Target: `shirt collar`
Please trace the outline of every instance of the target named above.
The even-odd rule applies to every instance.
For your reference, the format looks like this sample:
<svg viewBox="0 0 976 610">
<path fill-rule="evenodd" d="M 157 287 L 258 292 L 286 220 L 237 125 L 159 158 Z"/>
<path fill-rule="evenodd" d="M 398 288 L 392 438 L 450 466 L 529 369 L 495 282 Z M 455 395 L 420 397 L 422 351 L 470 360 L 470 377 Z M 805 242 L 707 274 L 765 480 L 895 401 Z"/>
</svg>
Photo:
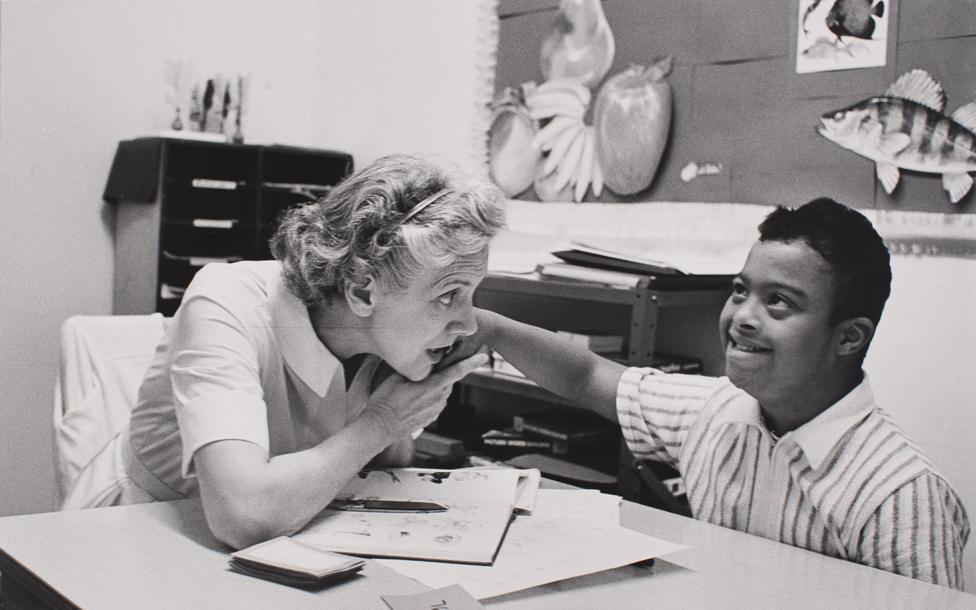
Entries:
<svg viewBox="0 0 976 610">
<path fill-rule="evenodd" d="M 866 372 L 861 383 L 842 398 L 809 422 L 782 437 L 790 439 L 800 447 L 812 467 L 816 469 L 849 429 L 869 414 L 874 409 L 874 398 Z M 777 440 L 764 425 L 758 401 L 745 392 L 738 392 L 720 410 L 714 421 L 719 424 L 732 423 L 740 423 L 757 427 L 773 441 Z"/>
<path fill-rule="evenodd" d="M 817 469 L 830 452 L 851 428 L 870 414 L 875 405 L 872 390 L 865 372 L 862 382 L 842 398 L 809 422 L 789 433 L 803 451 L 812 468 Z"/>
<path fill-rule="evenodd" d="M 321 397 L 325 396 L 336 373 L 342 370 L 341 364 L 319 339 L 312 325 L 307 308 L 303 302 L 288 290 L 284 283 L 283 277 L 279 274 L 271 286 L 269 294 L 272 327 L 282 356 L 292 371 L 311 389 Z"/>
</svg>

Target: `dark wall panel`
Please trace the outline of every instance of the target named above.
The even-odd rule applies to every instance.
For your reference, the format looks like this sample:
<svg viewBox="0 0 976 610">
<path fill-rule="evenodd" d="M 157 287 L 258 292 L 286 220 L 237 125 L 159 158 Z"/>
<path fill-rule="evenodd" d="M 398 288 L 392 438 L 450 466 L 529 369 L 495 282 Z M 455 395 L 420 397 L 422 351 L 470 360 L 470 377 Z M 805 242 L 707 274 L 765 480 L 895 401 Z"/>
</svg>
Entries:
<svg viewBox="0 0 976 610">
<path fill-rule="evenodd" d="M 645 1 L 623 0 L 607 0 L 604 4 L 604 9 L 616 42 L 616 56 L 609 75 L 615 74 L 633 63 L 647 65 L 656 57 L 671 54 L 678 64 L 697 64 L 697 26 L 701 23 L 703 8 L 702 2 L 675 2 L 671 0 L 649 0 Z"/>
<path fill-rule="evenodd" d="M 972 0 L 940 0 L 939 2 L 902 0 L 899 4 L 902 11 L 902 17 L 899 23 L 899 42 L 906 42 L 958 36 L 976 35 L 976 3 Z"/>
<path fill-rule="evenodd" d="M 789 14 L 794 8 L 792 3 L 781 0 L 751 0 L 747 2 L 711 2 L 705 4 L 695 30 L 698 50 L 695 58 L 696 62 L 722 62 L 783 56 L 785 50 L 781 43 L 788 36 Z"/>
<path fill-rule="evenodd" d="M 499 46 L 497 56 L 496 79 L 496 90 L 509 86 L 516 86 L 529 81 L 541 82 L 540 63 L 540 51 L 543 40 L 557 14 L 555 9 L 522 14 L 516 17 L 502 19 L 499 31 Z"/>
</svg>

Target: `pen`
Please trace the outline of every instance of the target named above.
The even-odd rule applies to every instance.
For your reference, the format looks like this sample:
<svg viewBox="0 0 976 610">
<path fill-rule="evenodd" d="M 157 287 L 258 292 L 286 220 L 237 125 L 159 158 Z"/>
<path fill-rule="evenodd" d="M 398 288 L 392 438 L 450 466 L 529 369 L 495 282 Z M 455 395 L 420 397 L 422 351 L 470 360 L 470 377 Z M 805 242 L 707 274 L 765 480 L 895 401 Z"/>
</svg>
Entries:
<svg viewBox="0 0 976 610">
<path fill-rule="evenodd" d="M 388 500 L 345 498 L 334 500 L 329 504 L 329 508 L 346 511 L 387 512 L 407 512 L 418 513 L 441 512 L 447 511 L 447 507 L 437 503 L 422 501 Z"/>
</svg>

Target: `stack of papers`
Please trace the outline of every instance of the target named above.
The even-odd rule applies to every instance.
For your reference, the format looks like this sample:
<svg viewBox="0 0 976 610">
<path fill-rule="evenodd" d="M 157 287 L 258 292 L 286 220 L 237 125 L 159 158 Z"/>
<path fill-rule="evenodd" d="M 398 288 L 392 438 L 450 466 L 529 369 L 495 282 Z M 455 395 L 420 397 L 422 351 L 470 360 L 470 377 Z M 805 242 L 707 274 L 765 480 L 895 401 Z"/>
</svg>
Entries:
<svg viewBox="0 0 976 610">
<path fill-rule="evenodd" d="M 281 536 L 233 553 L 229 561 L 230 566 L 239 572 L 288 585 L 304 587 L 317 587 L 343 579 L 358 572 L 364 565 L 363 560 L 310 548 L 286 536 Z"/>
</svg>

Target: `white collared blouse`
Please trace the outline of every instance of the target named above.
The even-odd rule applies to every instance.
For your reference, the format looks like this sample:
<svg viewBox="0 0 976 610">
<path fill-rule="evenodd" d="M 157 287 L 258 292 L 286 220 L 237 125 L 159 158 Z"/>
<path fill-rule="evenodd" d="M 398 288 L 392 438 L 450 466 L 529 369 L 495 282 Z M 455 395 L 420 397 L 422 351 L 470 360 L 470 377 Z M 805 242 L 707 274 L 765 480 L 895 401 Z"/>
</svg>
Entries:
<svg viewBox="0 0 976 610">
<path fill-rule="evenodd" d="M 158 480 L 182 496 L 194 495 L 193 455 L 207 443 L 228 439 L 246 440 L 262 447 L 272 456 L 307 449 L 338 432 L 364 409 L 379 358 L 371 355 L 364 360 L 347 392 L 342 365 L 316 336 L 305 305 L 284 286 L 278 261 L 241 262 L 209 264 L 196 273 L 145 378 L 130 424 L 129 434 L 135 456 Z"/>
</svg>

